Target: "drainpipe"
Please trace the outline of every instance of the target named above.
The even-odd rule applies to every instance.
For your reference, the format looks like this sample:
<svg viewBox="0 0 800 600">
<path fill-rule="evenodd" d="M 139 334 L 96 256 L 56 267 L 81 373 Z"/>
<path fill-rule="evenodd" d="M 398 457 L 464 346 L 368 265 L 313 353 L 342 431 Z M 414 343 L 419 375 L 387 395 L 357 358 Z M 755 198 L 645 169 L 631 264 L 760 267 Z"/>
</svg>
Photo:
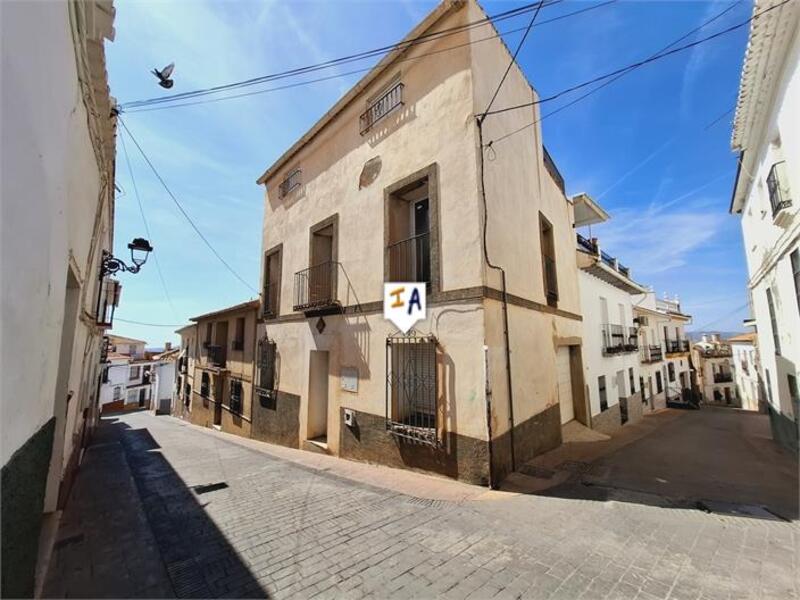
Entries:
<svg viewBox="0 0 800 600">
<path fill-rule="evenodd" d="M 485 188 L 482 123 L 485 116 L 481 116 L 476 119 L 479 135 L 479 158 L 481 188 L 480 188 L 484 212 L 483 235 L 483 253 L 488 267 L 501 272 L 502 286 L 503 328 L 506 362 L 506 375 L 508 391 L 509 432 L 511 467 L 512 472 L 516 470 L 514 435 L 514 412 L 511 360 L 508 320 L 508 304 L 506 278 L 505 270 L 501 267 L 492 263 L 488 255 L 487 238 L 488 212 Z"/>
<path fill-rule="evenodd" d="M 483 345 L 484 363 L 485 389 L 486 415 L 488 446 L 488 476 L 490 489 L 497 489 L 497 484 L 494 479 L 493 472 L 493 447 L 492 424 L 492 410 L 491 406 L 492 400 L 492 393 L 488 357 L 488 346 Z"/>
</svg>

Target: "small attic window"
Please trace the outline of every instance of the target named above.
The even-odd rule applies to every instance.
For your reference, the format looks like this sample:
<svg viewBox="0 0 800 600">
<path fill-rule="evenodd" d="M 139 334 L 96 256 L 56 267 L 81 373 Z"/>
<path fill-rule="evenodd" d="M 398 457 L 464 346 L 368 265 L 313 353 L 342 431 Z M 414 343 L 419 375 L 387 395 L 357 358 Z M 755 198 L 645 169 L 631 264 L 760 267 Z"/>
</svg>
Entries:
<svg viewBox="0 0 800 600">
<path fill-rule="evenodd" d="M 288 174 L 280 184 L 279 187 L 279 197 L 281 198 L 285 197 L 301 185 L 301 168 L 296 168 Z"/>
</svg>

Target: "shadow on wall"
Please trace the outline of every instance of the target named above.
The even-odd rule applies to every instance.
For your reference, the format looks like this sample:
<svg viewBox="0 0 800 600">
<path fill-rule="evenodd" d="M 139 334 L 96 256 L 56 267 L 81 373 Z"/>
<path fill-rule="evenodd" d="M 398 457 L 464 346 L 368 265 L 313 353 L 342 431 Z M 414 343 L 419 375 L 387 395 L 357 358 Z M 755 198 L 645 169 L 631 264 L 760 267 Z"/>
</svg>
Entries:
<svg viewBox="0 0 800 600">
<path fill-rule="evenodd" d="M 230 593 L 238 597 L 269 597 L 223 534 L 205 512 L 204 507 L 214 500 L 214 492 L 228 486 L 223 482 L 209 482 L 209 486 L 197 486 L 194 490 L 187 487 L 164 456 L 148 429 L 131 429 L 128 425 L 115 420 L 105 419 L 101 427 L 107 429 L 104 438 L 117 438 L 121 443 L 159 552 L 167 571 L 177 597 L 219 597 Z M 104 490 L 98 489 L 93 492 L 101 495 Z"/>
<path fill-rule="evenodd" d="M 789 388 L 789 376 L 796 377 L 796 365 L 785 357 L 781 355 L 775 355 L 777 371 L 775 380 L 771 382 L 772 392 L 776 398 L 780 397 L 781 415 L 768 405 L 773 439 L 783 447 L 796 455 L 800 448 L 800 399 L 792 397 L 792 392 Z M 795 388 L 794 393 L 798 394 L 797 386 L 800 386 L 800 382 L 795 379 Z M 791 405 L 791 413 L 787 412 Z"/>
</svg>

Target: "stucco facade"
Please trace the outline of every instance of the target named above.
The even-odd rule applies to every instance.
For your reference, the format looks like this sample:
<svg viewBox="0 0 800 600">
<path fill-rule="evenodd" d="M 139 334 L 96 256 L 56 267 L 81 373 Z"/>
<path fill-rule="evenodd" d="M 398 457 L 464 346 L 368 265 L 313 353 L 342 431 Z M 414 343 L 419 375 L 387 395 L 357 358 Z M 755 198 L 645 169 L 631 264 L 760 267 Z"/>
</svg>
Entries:
<svg viewBox="0 0 800 600">
<path fill-rule="evenodd" d="M 103 250 L 111 249 L 113 233 L 115 121 L 112 117 L 105 66 L 104 41 L 113 38 L 113 7 L 111 1 L 73 2 L 54 3 L 3 2 L 0 10 L 2 49 L 2 234 L 2 357 L 3 571 L 1 596 L 7 597 L 30 596 L 34 591 L 34 573 L 42 513 L 52 514 L 65 503 L 82 448 L 96 419 L 103 329 L 97 322 L 98 275 Z"/>
<path fill-rule="evenodd" d="M 250 437 L 253 412 L 254 381 L 253 379 L 256 341 L 256 323 L 259 305 L 259 301 L 250 301 L 193 318 L 195 337 L 185 328 L 180 330 L 182 338 L 187 334 L 187 347 L 191 347 L 189 339 L 194 338 L 197 353 L 192 362 L 193 369 L 191 381 L 193 385 L 189 397 L 188 390 L 184 388 L 184 401 L 188 396 L 190 405 L 186 407 L 188 420 L 196 424 L 217 429 L 245 437 Z"/>
<path fill-rule="evenodd" d="M 721 340 L 717 334 L 709 335 L 704 335 L 701 341 L 693 345 L 692 353 L 693 363 L 696 369 L 698 388 L 705 403 L 740 408 L 742 403 L 736 393 L 735 361 L 734 360 L 732 346 L 725 341 Z"/>
<path fill-rule="evenodd" d="M 342 456 L 434 471 L 480 483 L 489 482 L 489 454 L 495 481 L 518 463 L 561 442 L 556 356 L 562 346 L 580 366 L 581 324 L 570 205 L 551 160 L 547 166 L 538 126 L 506 139 L 483 165 L 480 159 L 480 133 L 474 115 L 484 109 L 511 57 L 506 47 L 496 39 L 448 50 L 494 31 L 488 25 L 391 53 L 258 180 L 266 186 L 263 250 L 264 321 L 258 333 L 276 344 L 276 396 L 298 415 L 298 442 L 305 447 Z M 385 281 L 428 281 L 428 316 L 414 327 L 417 338 L 435 339 L 436 361 L 426 385 L 435 386 L 436 444 L 405 443 L 386 430 L 392 411 L 387 381 L 399 371 L 390 356 L 397 331 L 382 315 L 383 282 Z M 409 35 L 409 39 L 485 17 L 474 1 L 442 3 Z M 536 94 L 514 65 L 496 101 L 498 107 L 532 100 Z M 484 142 L 531 121 L 538 113 L 533 110 L 488 117 L 483 124 Z M 547 223 L 548 255 L 554 259 L 558 297 L 547 297 L 543 276 L 542 223 Z M 327 306 L 304 307 L 304 298 L 316 293 L 307 282 L 325 264 Z M 426 265 L 404 270 L 393 253 L 412 244 Z M 380 108 L 375 99 L 392 98 L 402 93 L 402 103 L 372 123 Z M 501 273 L 489 266 L 486 256 L 506 270 L 506 304 Z M 355 426 L 344 425 L 345 411 L 354 411 Z M 480 193 L 483 166 L 486 211 Z M 576 396 L 583 396 L 583 381 L 576 382 Z M 505 319 L 510 353 L 506 353 Z M 434 54 L 415 62 L 421 53 Z"/>
<path fill-rule="evenodd" d="M 753 332 L 732 337 L 727 340 L 731 347 L 734 370 L 734 380 L 736 387 L 736 394 L 742 409 L 753 411 L 762 411 L 764 402 L 763 393 L 763 384 L 759 379 L 759 367 L 757 341 L 757 335 Z"/>
<path fill-rule="evenodd" d="M 797 452 L 800 421 L 800 396 L 798 380 L 800 367 L 800 178 L 800 29 L 800 7 L 794 2 L 790 2 L 753 21 L 742 72 L 731 147 L 739 153 L 739 167 L 729 211 L 740 215 L 749 275 L 748 290 L 759 337 L 760 376 L 764 383 L 774 438 Z M 753 10 L 760 11 L 778 4 L 777 0 L 758 0 Z"/>
</svg>

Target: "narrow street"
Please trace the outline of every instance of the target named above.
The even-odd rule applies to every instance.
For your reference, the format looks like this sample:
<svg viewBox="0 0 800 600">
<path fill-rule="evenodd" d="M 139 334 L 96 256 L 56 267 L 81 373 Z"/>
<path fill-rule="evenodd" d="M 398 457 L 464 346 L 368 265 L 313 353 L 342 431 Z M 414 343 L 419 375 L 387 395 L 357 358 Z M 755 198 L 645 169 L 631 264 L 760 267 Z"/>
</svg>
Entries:
<svg viewBox="0 0 800 600">
<path fill-rule="evenodd" d="M 329 458 L 311 467 L 306 453 L 237 439 L 166 417 L 140 412 L 104 419 L 94 443 L 88 450 L 61 523 L 43 593 L 47 597 L 341 597 L 602 598 L 797 598 L 800 594 L 798 575 L 799 533 L 795 522 L 711 514 L 691 508 L 666 508 L 641 502 L 619 489 L 611 501 L 495 492 L 407 472 L 392 486 L 384 485 L 385 476 L 375 476 L 375 486 L 365 482 L 376 467 Z M 658 430 L 599 461 L 622 478 L 637 476 L 635 461 L 623 462 L 625 455 L 645 458 L 658 447 Z M 685 419 L 681 417 L 663 426 L 668 433 Z"/>
</svg>

